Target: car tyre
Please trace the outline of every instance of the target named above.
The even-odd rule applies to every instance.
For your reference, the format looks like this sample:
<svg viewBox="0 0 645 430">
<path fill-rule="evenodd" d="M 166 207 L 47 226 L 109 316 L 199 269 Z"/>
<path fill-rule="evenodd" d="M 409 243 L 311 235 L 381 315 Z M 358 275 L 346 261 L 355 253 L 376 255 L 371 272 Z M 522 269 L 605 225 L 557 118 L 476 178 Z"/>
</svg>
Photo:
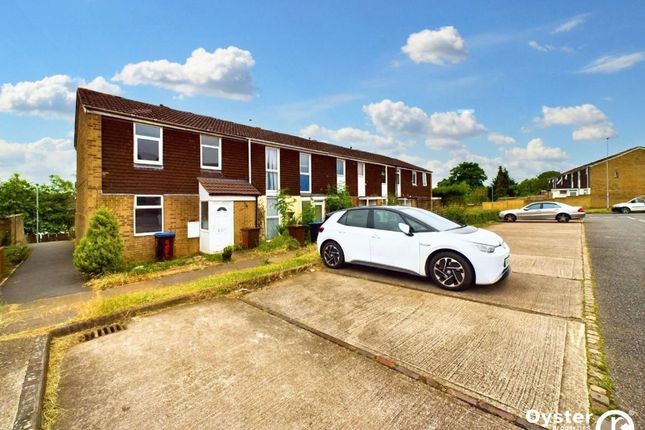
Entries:
<svg viewBox="0 0 645 430">
<path fill-rule="evenodd" d="M 345 263 L 343 251 L 341 247 L 336 241 L 330 240 L 325 243 L 322 248 L 321 252 L 321 256 L 325 265 L 330 268 L 335 269 L 341 268 Z"/>
<path fill-rule="evenodd" d="M 620 212 L 623 214 L 629 214 L 631 212 L 630 208 L 626 207 L 622 207 L 621 209 L 620 207 Z"/>
<path fill-rule="evenodd" d="M 429 260 L 427 266 L 427 272 L 434 283 L 438 285 L 440 288 L 452 291 L 462 291 L 474 285 L 475 278 L 474 271 L 469 261 L 461 255 L 450 251 L 444 251 L 438 253 Z"/>
<path fill-rule="evenodd" d="M 504 221 L 507 222 L 516 222 L 517 218 L 515 215 L 511 214 L 508 214 L 504 216 Z"/>
<path fill-rule="evenodd" d="M 565 223 L 569 222 L 571 218 L 568 214 L 563 213 L 556 215 L 556 221 L 560 223 Z"/>
</svg>

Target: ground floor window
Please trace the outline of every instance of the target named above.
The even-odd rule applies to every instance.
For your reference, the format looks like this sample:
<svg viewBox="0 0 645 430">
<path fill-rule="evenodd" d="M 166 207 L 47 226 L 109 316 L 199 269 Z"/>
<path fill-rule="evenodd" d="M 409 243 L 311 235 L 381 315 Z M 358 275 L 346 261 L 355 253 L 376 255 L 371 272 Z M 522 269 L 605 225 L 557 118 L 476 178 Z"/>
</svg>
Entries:
<svg viewBox="0 0 645 430">
<path fill-rule="evenodd" d="M 201 212 L 201 229 L 208 230 L 209 226 L 209 202 L 207 201 L 202 201 L 200 210 Z"/>
<path fill-rule="evenodd" d="M 163 196 L 157 195 L 138 195 L 134 197 L 134 229 L 135 235 L 147 235 L 162 231 L 163 229 Z"/>
<path fill-rule="evenodd" d="M 267 197 L 266 210 L 266 235 L 267 239 L 271 239 L 279 234 L 279 213 L 276 206 L 277 201 L 277 197 Z"/>
<path fill-rule="evenodd" d="M 311 208 L 313 208 L 313 218 L 315 222 L 320 222 L 324 220 L 324 198 L 316 198 L 308 200 L 302 199 L 302 212 L 303 214 Z"/>
</svg>

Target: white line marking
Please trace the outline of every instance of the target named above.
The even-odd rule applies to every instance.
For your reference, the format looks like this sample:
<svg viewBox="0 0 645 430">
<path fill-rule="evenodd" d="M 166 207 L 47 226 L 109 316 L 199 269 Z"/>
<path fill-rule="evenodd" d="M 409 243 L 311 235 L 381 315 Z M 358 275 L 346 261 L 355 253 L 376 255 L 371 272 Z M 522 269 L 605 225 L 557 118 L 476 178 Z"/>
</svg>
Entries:
<svg viewBox="0 0 645 430">
<path fill-rule="evenodd" d="M 630 216 L 628 216 L 626 217 L 633 220 L 637 220 L 637 219 Z"/>
</svg>

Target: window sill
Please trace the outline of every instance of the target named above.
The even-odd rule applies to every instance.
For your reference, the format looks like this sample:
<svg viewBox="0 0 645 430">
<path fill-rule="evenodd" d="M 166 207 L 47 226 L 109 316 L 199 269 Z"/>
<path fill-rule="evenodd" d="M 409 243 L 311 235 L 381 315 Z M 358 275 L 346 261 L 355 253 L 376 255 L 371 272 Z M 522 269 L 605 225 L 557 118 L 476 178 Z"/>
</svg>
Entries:
<svg viewBox="0 0 645 430">
<path fill-rule="evenodd" d="M 203 166 L 204 165 L 200 166 L 200 169 L 203 170 L 217 171 L 221 171 L 223 169 L 220 167 L 213 167 Z"/>
<path fill-rule="evenodd" d="M 153 236 L 158 233 L 164 232 L 161 229 L 160 231 L 145 233 L 134 233 L 134 237 L 138 237 Z"/>
<path fill-rule="evenodd" d="M 163 170 L 164 166 L 161 164 L 149 164 L 145 163 L 135 162 L 134 165 L 135 168 L 142 169 L 159 170 Z"/>
</svg>

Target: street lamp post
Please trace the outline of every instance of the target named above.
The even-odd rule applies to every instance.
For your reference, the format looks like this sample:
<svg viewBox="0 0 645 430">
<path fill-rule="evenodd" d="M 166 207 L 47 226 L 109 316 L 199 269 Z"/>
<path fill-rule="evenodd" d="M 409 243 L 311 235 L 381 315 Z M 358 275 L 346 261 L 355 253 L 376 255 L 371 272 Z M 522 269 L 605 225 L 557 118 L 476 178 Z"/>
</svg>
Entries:
<svg viewBox="0 0 645 430">
<path fill-rule="evenodd" d="M 606 137 L 606 207 L 608 210 L 609 206 L 609 137 Z"/>
<path fill-rule="evenodd" d="M 39 243 L 39 186 L 40 185 L 36 184 L 36 243 Z"/>
</svg>

